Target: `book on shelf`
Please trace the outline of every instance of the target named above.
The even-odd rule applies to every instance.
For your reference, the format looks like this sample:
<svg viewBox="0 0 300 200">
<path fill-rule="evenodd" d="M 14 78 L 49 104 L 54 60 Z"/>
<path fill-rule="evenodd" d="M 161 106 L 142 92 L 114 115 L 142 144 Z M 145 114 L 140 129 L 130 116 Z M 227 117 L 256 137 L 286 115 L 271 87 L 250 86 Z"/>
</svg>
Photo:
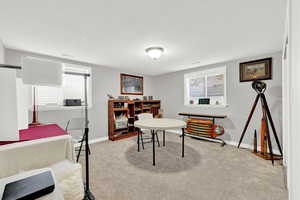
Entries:
<svg viewBox="0 0 300 200">
<path fill-rule="evenodd" d="M 110 140 L 117 140 L 137 135 L 137 131 L 134 125 L 137 119 L 137 115 L 141 113 L 152 113 L 155 118 L 159 113 L 160 104 L 160 100 L 145 101 L 143 100 L 108 100 L 108 128 L 109 132 L 108 134 Z"/>
</svg>

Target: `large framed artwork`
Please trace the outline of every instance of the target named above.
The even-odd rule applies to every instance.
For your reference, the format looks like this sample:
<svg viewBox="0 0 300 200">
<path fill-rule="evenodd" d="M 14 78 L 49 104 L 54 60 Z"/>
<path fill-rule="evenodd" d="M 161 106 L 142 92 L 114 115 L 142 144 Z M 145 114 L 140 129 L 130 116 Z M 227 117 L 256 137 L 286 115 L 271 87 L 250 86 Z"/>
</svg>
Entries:
<svg viewBox="0 0 300 200">
<path fill-rule="evenodd" d="M 267 58 L 263 59 L 246 62 L 240 63 L 240 82 L 244 82 L 258 80 L 265 80 L 272 79 L 272 58 Z"/>
<path fill-rule="evenodd" d="M 141 76 L 132 75 L 128 74 L 120 74 L 121 92 L 121 94 L 128 95 L 143 95 L 143 77 Z"/>
</svg>

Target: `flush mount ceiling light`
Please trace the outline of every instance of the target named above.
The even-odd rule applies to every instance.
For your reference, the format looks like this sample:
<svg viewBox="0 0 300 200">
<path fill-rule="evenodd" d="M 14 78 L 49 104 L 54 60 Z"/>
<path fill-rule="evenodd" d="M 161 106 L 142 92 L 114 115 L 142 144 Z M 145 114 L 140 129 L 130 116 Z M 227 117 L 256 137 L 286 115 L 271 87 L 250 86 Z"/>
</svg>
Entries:
<svg viewBox="0 0 300 200">
<path fill-rule="evenodd" d="M 160 58 L 164 51 L 165 50 L 161 47 L 150 47 L 146 49 L 145 50 L 146 54 L 151 58 L 155 60 L 159 58 Z"/>
</svg>

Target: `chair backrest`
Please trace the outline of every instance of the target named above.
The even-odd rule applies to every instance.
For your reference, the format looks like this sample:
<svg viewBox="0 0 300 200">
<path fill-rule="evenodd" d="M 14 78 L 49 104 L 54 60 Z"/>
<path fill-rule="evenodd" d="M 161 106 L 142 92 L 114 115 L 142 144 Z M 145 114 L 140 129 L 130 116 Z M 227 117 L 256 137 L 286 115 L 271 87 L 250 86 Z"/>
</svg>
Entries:
<svg viewBox="0 0 300 200">
<path fill-rule="evenodd" d="M 142 113 L 137 115 L 138 119 L 138 120 L 153 119 L 153 114 L 151 113 Z"/>
<path fill-rule="evenodd" d="M 85 126 L 85 118 L 72 118 L 72 119 L 68 121 L 67 125 L 65 130 L 67 131 L 76 130 L 84 130 Z"/>
</svg>

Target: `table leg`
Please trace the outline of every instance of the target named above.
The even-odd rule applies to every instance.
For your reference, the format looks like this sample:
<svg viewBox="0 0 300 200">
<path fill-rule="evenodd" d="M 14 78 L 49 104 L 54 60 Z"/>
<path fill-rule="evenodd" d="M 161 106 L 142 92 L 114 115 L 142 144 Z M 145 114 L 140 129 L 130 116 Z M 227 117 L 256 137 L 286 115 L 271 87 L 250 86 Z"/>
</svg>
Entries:
<svg viewBox="0 0 300 200">
<path fill-rule="evenodd" d="M 138 152 L 140 152 L 140 130 L 138 130 L 138 137 L 137 142 L 138 140 L 137 144 L 138 142 Z"/>
<path fill-rule="evenodd" d="M 165 146 L 165 130 L 163 130 L 163 146 Z"/>
<path fill-rule="evenodd" d="M 185 133 L 184 132 L 184 128 L 182 128 L 182 157 L 184 157 L 184 139 Z"/>
<path fill-rule="evenodd" d="M 143 133 L 144 132 L 140 131 L 140 137 L 142 145 L 143 150 L 144 150 L 144 146 Z"/>
<path fill-rule="evenodd" d="M 155 134 L 157 140 L 158 146 L 159 148 L 160 146 L 160 144 L 157 132 L 158 132 L 156 129 Z"/>
<path fill-rule="evenodd" d="M 153 130 L 151 130 L 152 135 L 153 149 L 153 166 L 155 166 L 155 131 Z"/>
</svg>

